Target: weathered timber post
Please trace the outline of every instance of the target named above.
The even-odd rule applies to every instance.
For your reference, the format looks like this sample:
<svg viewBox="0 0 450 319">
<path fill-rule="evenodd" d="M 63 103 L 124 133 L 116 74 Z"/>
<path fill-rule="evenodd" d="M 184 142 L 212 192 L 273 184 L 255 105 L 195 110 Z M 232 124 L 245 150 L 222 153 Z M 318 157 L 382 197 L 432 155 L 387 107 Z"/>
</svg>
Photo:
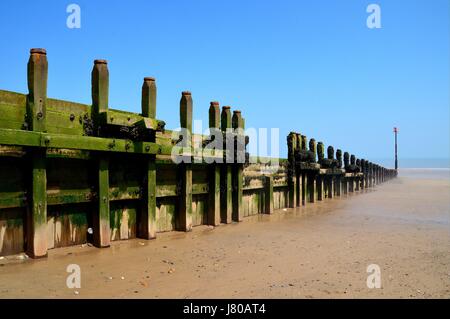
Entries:
<svg viewBox="0 0 450 319">
<path fill-rule="evenodd" d="M 335 180 L 335 192 L 336 196 L 341 196 L 342 181 L 345 177 L 343 179 L 342 175 L 336 175 Z M 342 168 L 342 151 L 339 149 L 337 149 L 336 152 L 337 168 L 340 169 Z"/>
<path fill-rule="evenodd" d="M 264 196 L 265 210 L 264 210 L 266 214 L 272 214 L 274 210 L 273 186 L 273 176 L 269 175 L 270 176 L 265 176 L 264 189 Z"/>
<path fill-rule="evenodd" d="M 221 168 L 221 175 L 220 179 L 221 185 L 221 193 L 220 197 L 221 205 L 221 222 L 226 224 L 231 223 L 232 219 L 232 166 L 230 163 L 234 157 L 234 154 L 228 152 L 234 152 L 234 147 L 229 147 L 234 144 L 233 137 L 231 133 L 232 123 L 232 118 L 230 108 L 229 106 L 223 106 L 221 114 L 221 129 L 224 137 L 223 140 L 224 162 Z"/>
<path fill-rule="evenodd" d="M 312 171 L 311 170 L 308 174 L 307 178 L 308 198 L 308 202 L 313 203 L 315 202 L 316 194 L 317 190 L 316 189 L 316 175 L 320 175 Z M 315 139 L 311 138 L 309 142 L 309 151 L 313 158 L 311 159 L 313 163 L 314 162 L 316 161 L 316 144 Z"/>
<path fill-rule="evenodd" d="M 295 156 L 295 152 L 297 144 L 297 136 L 294 132 L 290 132 L 287 138 L 288 150 L 288 197 L 289 195 L 288 202 L 288 207 L 292 208 L 296 208 L 296 173 Z"/>
<path fill-rule="evenodd" d="M 179 164 L 179 180 L 181 183 L 178 230 L 185 231 L 192 231 L 192 153 L 192 126 L 193 106 L 193 102 L 191 94 L 189 91 L 183 91 L 180 101 L 180 126 L 185 133 L 183 139 L 183 147 L 188 153 L 183 152 L 184 161 Z"/>
<path fill-rule="evenodd" d="M 327 177 L 324 175 L 323 174 L 320 178 L 321 186 L 321 195 L 320 193 L 321 198 L 320 200 L 327 196 L 328 192 L 328 184 Z M 324 145 L 322 142 L 318 142 L 317 146 L 317 150 L 318 162 L 321 164 L 323 162 L 324 158 Z"/>
<path fill-rule="evenodd" d="M 208 216 L 207 220 L 209 225 L 215 226 L 219 225 L 221 221 L 220 210 L 220 165 L 215 162 L 209 165 L 209 191 L 208 212 Z M 209 122 L 210 136 L 216 138 L 221 135 L 220 128 L 220 107 L 218 102 L 214 101 L 210 103 L 209 112 Z M 219 146 L 223 149 L 223 144 Z"/>
<path fill-rule="evenodd" d="M 343 192 L 346 196 L 347 195 L 349 190 L 349 185 L 350 179 L 351 178 L 347 177 L 347 171 L 349 167 L 349 154 L 348 152 L 344 152 L 343 163 L 344 161 L 344 168 L 346 172 L 343 179 L 342 180 L 342 184 Z"/>
<path fill-rule="evenodd" d="M 355 180 L 356 181 L 355 186 L 355 191 L 359 191 L 360 189 L 360 177 L 356 177 Z M 360 160 L 358 159 L 356 159 L 356 166 L 360 168 Z"/>
<path fill-rule="evenodd" d="M 93 213 L 93 238 L 95 246 L 101 248 L 110 246 L 110 214 L 109 191 L 109 160 L 106 154 L 98 153 L 98 175 L 97 179 L 98 199 L 98 211 Z M 100 114 L 108 111 L 109 79 L 109 73 L 106 60 L 95 60 L 91 76 L 92 110 L 92 117 L 95 129 L 94 134 L 99 135 L 100 119 Z"/>
<path fill-rule="evenodd" d="M 376 165 L 376 177 L 377 181 L 376 179 L 377 184 L 380 184 L 380 166 L 378 165 Z"/>
<path fill-rule="evenodd" d="M 242 117 L 240 111 L 236 110 L 237 111 L 233 111 L 232 121 L 232 125 L 234 133 L 235 144 L 235 160 L 233 166 L 233 194 L 232 192 L 233 208 L 232 217 L 233 221 L 239 222 L 243 220 L 243 171 L 245 160 L 245 138 L 243 122 Z"/>
<path fill-rule="evenodd" d="M 364 178 L 363 176 L 364 180 L 364 187 L 367 188 L 369 187 L 369 162 L 366 160 L 365 159 L 364 166 Z"/>
<path fill-rule="evenodd" d="M 323 177 L 321 174 L 317 174 L 316 177 L 316 181 L 317 195 L 317 199 L 318 201 L 322 201 L 324 197 L 324 187 L 323 182 L 324 184 Z"/>
<path fill-rule="evenodd" d="M 380 166 L 380 183 L 383 183 L 384 182 L 383 177 L 383 168 L 384 167 Z"/>
<path fill-rule="evenodd" d="M 46 171 L 46 153 L 45 149 L 30 149 L 31 159 L 31 188 L 29 194 L 29 204 L 26 221 L 26 252 L 30 257 L 35 258 L 43 257 L 47 256 L 47 209 L 46 186 L 47 182 Z M 48 64 L 45 49 L 31 49 L 27 68 L 28 86 L 29 92 L 27 98 L 27 120 L 28 129 L 33 131 L 42 132 L 46 130 L 46 108 L 47 90 Z"/>
<path fill-rule="evenodd" d="M 137 221 L 138 230 L 137 234 L 139 238 L 148 239 L 152 239 L 156 238 L 156 160 L 156 155 L 149 155 L 146 161 L 146 169 L 143 188 L 143 196 L 141 208 L 141 213 Z M 155 119 L 156 117 L 156 103 L 157 89 L 155 79 L 151 77 L 146 77 L 143 82 L 142 89 L 141 108 L 142 116 Z M 150 142 L 155 142 L 156 137 L 154 129 L 150 134 Z"/>
<path fill-rule="evenodd" d="M 346 171 L 352 172 L 352 169 L 351 164 L 349 161 L 351 157 L 349 153 L 345 151 L 344 156 L 344 160 Z M 347 182 L 348 192 L 354 192 L 354 177 L 352 176 L 348 177 L 347 178 Z M 353 154 L 352 156 L 354 157 Z"/>
<path fill-rule="evenodd" d="M 374 162 L 373 167 L 373 182 L 374 188 L 377 184 L 377 174 L 376 165 Z"/>
<path fill-rule="evenodd" d="M 369 187 L 373 187 L 373 164 L 374 163 L 370 162 L 368 164 L 368 183 Z"/>
<path fill-rule="evenodd" d="M 376 186 L 375 177 L 375 165 L 376 164 L 372 163 L 371 168 L 371 183 L 372 187 L 375 187 Z"/>
<path fill-rule="evenodd" d="M 92 108 L 92 118 L 94 125 L 95 130 L 94 135 L 98 135 L 99 131 L 99 127 L 101 122 L 101 115 L 108 111 L 109 85 L 109 73 L 106 60 L 99 59 L 94 61 L 94 66 L 91 74 Z"/>
<path fill-rule="evenodd" d="M 365 159 L 361 159 L 361 172 L 363 175 L 361 177 L 361 182 L 360 180 L 361 185 L 361 189 L 364 190 L 365 188 L 365 167 L 366 163 Z"/>
<path fill-rule="evenodd" d="M 382 183 L 383 182 L 382 175 L 382 169 L 384 169 L 380 166 L 378 167 L 379 171 L 379 182 Z"/>
<path fill-rule="evenodd" d="M 301 205 L 304 206 L 306 205 L 308 194 L 308 175 L 306 171 L 302 170 L 300 171 L 301 177 Z M 305 135 L 301 135 L 300 138 L 300 150 L 305 151 L 306 151 L 306 144 L 307 138 Z"/>
<path fill-rule="evenodd" d="M 296 169 L 295 168 L 296 176 L 296 190 L 295 188 L 296 196 L 296 201 L 295 206 L 298 207 L 302 206 L 304 201 L 303 188 L 303 173 L 301 169 L 300 168 L 300 162 L 297 157 L 298 157 L 298 153 L 302 151 L 302 136 L 300 133 L 296 133 L 295 161 Z"/>
<path fill-rule="evenodd" d="M 142 116 L 155 119 L 156 117 L 156 110 L 157 90 L 155 78 L 151 77 L 145 77 L 143 82 L 142 89 L 141 102 L 141 106 Z"/>
<path fill-rule="evenodd" d="M 329 175 L 327 178 L 327 197 L 329 198 L 333 198 L 334 192 L 334 177 L 333 175 Z M 335 160 L 334 159 L 334 150 L 333 146 L 329 145 L 327 149 L 327 159 L 331 161 Z"/>
</svg>

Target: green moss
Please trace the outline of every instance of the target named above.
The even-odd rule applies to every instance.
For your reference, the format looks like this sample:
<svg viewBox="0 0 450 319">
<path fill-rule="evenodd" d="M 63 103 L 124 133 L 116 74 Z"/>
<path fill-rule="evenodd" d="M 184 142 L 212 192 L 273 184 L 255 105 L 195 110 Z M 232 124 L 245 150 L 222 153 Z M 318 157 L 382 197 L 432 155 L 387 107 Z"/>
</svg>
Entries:
<svg viewBox="0 0 450 319">
<path fill-rule="evenodd" d="M 7 227 L 10 228 L 22 227 L 23 225 L 23 219 L 21 218 L 17 218 L 15 219 L 8 219 L 6 223 Z"/>
<path fill-rule="evenodd" d="M 69 217 L 71 224 L 76 226 L 79 227 L 86 225 L 87 225 L 87 218 L 85 213 L 73 213 L 69 214 Z"/>
</svg>

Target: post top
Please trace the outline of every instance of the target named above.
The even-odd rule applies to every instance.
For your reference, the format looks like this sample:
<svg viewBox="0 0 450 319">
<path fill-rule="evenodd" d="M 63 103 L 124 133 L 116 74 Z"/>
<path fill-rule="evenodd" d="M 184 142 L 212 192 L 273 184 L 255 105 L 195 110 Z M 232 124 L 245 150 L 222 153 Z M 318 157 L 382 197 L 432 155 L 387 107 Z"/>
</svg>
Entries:
<svg viewBox="0 0 450 319">
<path fill-rule="evenodd" d="M 222 109 L 224 110 L 228 110 L 232 107 L 228 106 L 223 106 Z"/>
<path fill-rule="evenodd" d="M 46 55 L 46 50 L 43 48 L 33 48 L 31 49 L 30 50 L 30 54 L 41 54 Z"/>
<path fill-rule="evenodd" d="M 211 101 L 210 104 L 211 106 L 215 105 L 213 106 L 218 106 L 219 104 L 219 102 L 217 101 Z"/>
<path fill-rule="evenodd" d="M 184 96 L 190 96 L 191 94 L 191 92 L 189 91 L 183 91 L 182 94 Z"/>
<path fill-rule="evenodd" d="M 233 113 L 236 114 L 241 114 L 241 111 L 239 110 L 234 110 Z"/>
<path fill-rule="evenodd" d="M 101 59 L 96 59 L 95 61 L 94 59 L 94 64 L 107 64 L 107 60 Z"/>
<path fill-rule="evenodd" d="M 155 78 L 153 77 L 144 77 L 144 81 L 148 81 L 153 82 L 155 81 Z"/>
</svg>

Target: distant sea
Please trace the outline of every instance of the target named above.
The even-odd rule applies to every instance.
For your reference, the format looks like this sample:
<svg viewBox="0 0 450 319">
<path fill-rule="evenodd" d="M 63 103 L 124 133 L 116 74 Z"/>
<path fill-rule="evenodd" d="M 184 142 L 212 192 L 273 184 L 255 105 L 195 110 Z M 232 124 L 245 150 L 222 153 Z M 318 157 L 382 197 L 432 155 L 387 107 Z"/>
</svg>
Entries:
<svg viewBox="0 0 450 319">
<path fill-rule="evenodd" d="M 405 177 L 418 179 L 422 179 L 445 180 L 450 180 L 450 168 L 399 168 L 398 173 L 398 177 Z"/>
<path fill-rule="evenodd" d="M 450 159 L 440 158 L 429 159 L 411 158 L 398 158 L 398 164 L 399 168 L 446 168 L 446 169 L 450 168 Z M 373 159 L 372 161 L 385 167 L 390 168 L 394 168 L 394 159 Z"/>
</svg>

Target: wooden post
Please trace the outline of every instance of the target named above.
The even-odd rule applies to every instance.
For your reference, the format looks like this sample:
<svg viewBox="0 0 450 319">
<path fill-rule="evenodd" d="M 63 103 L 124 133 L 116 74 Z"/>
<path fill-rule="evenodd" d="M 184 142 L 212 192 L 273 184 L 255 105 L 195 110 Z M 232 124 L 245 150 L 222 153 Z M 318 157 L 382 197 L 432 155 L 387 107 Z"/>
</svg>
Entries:
<svg viewBox="0 0 450 319">
<path fill-rule="evenodd" d="M 296 167 L 296 197 L 297 201 L 296 205 L 297 207 L 304 206 L 306 203 L 306 176 L 304 176 L 304 171 L 303 173 L 300 169 L 299 170 L 297 165 L 301 163 L 296 163 L 297 169 Z M 303 145 L 305 136 L 301 135 L 302 134 L 297 133 L 297 140 L 296 151 L 299 151 L 303 149 Z"/>
<path fill-rule="evenodd" d="M 45 149 L 30 149 L 31 159 L 31 188 L 29 194 L 29 205 L 27 213 L 26 224 L 27 235 L 26 238 L 26 252 L 30 257 L 35 258 L 46 257 L 48 248 L 47 237 L 47 225 L 46 170 L 46 153 Z M 47 88 L 48 64 L 45 49 L 31 49 L 27 69 L 28 84 L 27 109 L 28 129 L 39 132 L 45 131 L 46 127 L 46 108 Z"/>
<path fill-rule="evenodd" d="M 296 180 L 295 157 L 295 152 L 297 144 L 297 136 L 293 131 L 287 136 L 288 152 L 288 187 L 289 191 L 288 192 L 289 198 L 288 203 L 288 207 L 292 208 L 296 208 Z"/>
<path fill-rule="evenodd" d="M 143 82 L 142 89 L 141 102 L 142 116 L 155 119 L 156 117 L 156 107 L 157 93 L 157 89 L 156 85 L 155 78 L 151 77 L 145 77 Z"/>
<path fill-rule="evenodd" d="M 333 198 L 333 192 L 334 194 L 333 187 L 333 177 L 331 174 L 329 177 L 328 175 L 326 179 L 327 183 L 327 197 L 329 198 Z"/>
<path fill-rule="evenodd" d="M 265 214 L 272 214 L 274 210 L 273 188 L 273 176 L 265 176 L 264 191 Z"/>
<path fill-rule="evenodd" d="M 144 195 L 142 201 L 141 213 L 138 219 L 138 225 L 137 226 L 138 230 L 137 234 L 139 238 L 148 239 L 152 239 L 156 238 L 156 170 L 156 155 L 149 155 L 146 164 L 146 178 L 144 178 L 143 193 Z M 145 77 L 142 87 L 142 98 L 141 103 L 142 113 L 143 117 L 156 118 L 156 101 L 157 91 L 155 79 L 151 77 Z M 156 137 L 155 135 L 155 131 L 151 131 L 150 142 L 155 142 Z"/>
<path fill-rule="evenodd" d="M 220 166 L 216 163 L 211 163 L 209 169 L 209 187 L 208 216 L 207 220 L 209 225 L 215 226 L 219 225 L 221 221 L 220 210 Z M 211 102 L 209 109 L 209 125 L 211 136 L 218 136 L 220 132 L 220 107 L 218 102 Z"/>
<path fill-rule="evenodd" d="M 311 203 L 314 203 L 315 201 L 315 196 L 316 192 L 315 187 L 315 173 L 313 172 L 309 172 L 311 173 L 307 174 L 307 187 L 308 191 L 307 192 L 308 196 L 307 201 Z"/>
<path fill-rule="evenodd" d="M 245 136 L 243 132 L 243 123 L 241 115 L 241 111 L 233 111 L 232 124 L 235 135 L 235 155 L 236 161 L 233 166 L 233 194 L 232 192 L 233 208 L 232 217 L 234 221 L 239 222 L 243 220 L 243 200 L 242 202 L 243 194 L 243 166 L 245 162 Z"/>
<path fill-rule="evenodd" d="M 98 135 L 99 131 L 100 121 L 100 115 L 103 113 L 108 111 L 109 85 L 109 73 L 107 65 L 107 61 L 99 59 L 94 61 L 94 66 L 91 75 L 91 82 L 92 104 L 92 108 L 91 113 L 94 124 L 95 131 L 93 135 Z"/>
<path fill-rule="evenodd" d="M 346 195 L 348 194 L 348 178 L 344 176 L 341 180 L 342 184 L 341 183 L 342 190 L 345 196 Z"/>
<path fill-rule="evenodd" d="M 324 197 L 323 182 L 323 176 L 319 174 L 316 177 L 317 196 L 317 200 L 320 201 L 322 201 Z"/>
<path fill-rule="evenodd" d="M 192 163 L 191 165 L 192 157 L 192 121 L 193 103 L 191 93 L 187 91 L 184 91 L 180 100 L 180 127 L 185 130 L 186 139 L 182 143 L 184 148 L 190 150 L 188 156 L 184 156 L 184 162 L 179 164 L 179 179 L 181 183 L 180 197 L 178 230 L 185 231 L 192 231 Z"/>
<path fill-rule="evenodd" d="M 364 166 L 364 182 L 365 188 L 368 188 L 369 186 L 369 163 L 366 159 L 365 161 Z"/>
<path fill-rule="evenodd" d="M 353 193 L 351 192 L 355 192 L 354 191 L 355 178 L 353 177 L 349 177 L 348 180 L 348 192 Z"/>
<path fill-rule="evenodd" d="M 301 184 L 300 191 L 300 195 L 301 205 L 304 206 L 306 205 L 306 200 L 307 192 L 306 194 L 307 186 L 306 188 L 307 182 L 307 177 L 305 172 L 300 172 L 300 186 Z"/>
<path fill-rule="evenodd" d="M 109 247 L 110 245 L 110 235 L 111 231 L 110 226 L 110 215 L 109 192 L 109 161 L 104 155 L 100 155 L 98 162 L 98 212 L 94 213 L 93 220 L 93 232 L 94 230 L 93 238 L 95 246 L 100 248 Z"/>
<path fill-rule="evenodd" d="M 336 175 L 338 176 L 335 176 L 335 183 L 334 187 L 335 195 L 339 197 L 340 195 L 341 197 L 341 183 L 342 185 L 341 181 L 342 177 L 340 175 Z"/>
<path fill-rule="evenodd" d="M 364 190 L 365 186 L 365 159 L 361 159 L 361 171 L 363 174 L 360 180 L 361 185 L 361 189 Z"/>
<path fill-rule="evenodd" d="M 360 178 L 358 175 L 355 179 L 355 191 L 359 191 L 360 189 Z M 356 166 L 360 168 L 361 166 L 360 161 L 358 158 L 356 161 Z"/>
<path fill-rule="evenodd" d="M 98 183 L 97 187 L 98 191 L 98 212 L 94 212 L 93 217 L 93 238 L 95 246 L 101 248 L 110 246 L 110 235 L 111 231 L 110 226 L 109 184 L 109 161 L 107 155 L 100 153 L 98 155 L 98 174 L 97 179 Z M 99 114 L 108 111 L 109 80 L 109 73 L 106 60 L 95 60 L 93 69 L 91 75 L 92 111 L 92 115 L 97 134 L 98 134 L 99 120 Z"/>
<path fill-rule="evenodd" d="M 220 197 L 221 205 L 221 222 L 227 224 L 232 222 L 232 165 L 228 162 L 232 159 L 227 159 L 228 154 L 227 145 L 233 145 L 232 136 L 231 132 L 232 122 L 231 112 L 229 106 L 223 106 L 221 114 L 221 130 L 224 135 L 223 142 L 223 150 L 227 153 L 224 157 L 224 162 L 221 168 L 221 175 L 220 179 L 221 185 L 221 193 Z"/>
</svg>

